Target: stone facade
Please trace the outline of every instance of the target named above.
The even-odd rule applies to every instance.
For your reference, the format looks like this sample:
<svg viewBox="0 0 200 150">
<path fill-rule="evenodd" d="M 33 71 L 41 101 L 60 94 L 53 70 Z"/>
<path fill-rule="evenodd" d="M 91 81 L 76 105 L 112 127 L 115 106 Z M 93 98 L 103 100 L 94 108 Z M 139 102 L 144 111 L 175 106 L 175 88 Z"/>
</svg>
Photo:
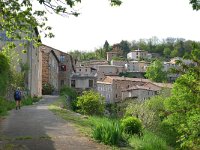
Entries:
<svg viewBox="0 0 200 150">
<path fill-rule="evenodd" d="M 98 66 L 97 67 L 97 71 L 98 79 L 96 80 L 100 81 L 103 80 L 105 76 L 113 75 L 114 76 L 119 75 L 119 73 L 126 71 L 123 69 L 125 68 L 121 66 L 107 65 L 100 65 Z"/>
<path fill-rule="evenodd" d="M 21 70 L 20 63 L 27 65 L 28 65 L 28 71 L 24 79 L 25 85 L 25 89 L 27 89 L 27 93 L 31 95 L 32 96 L 36 95 L 37 96 L 41 96 L 42 94 L 42 75 L 41 77 L 42 72 L 41 63 L 42 65 L 41 58 L 41 53 L 37 47 L 34 47 L 32 42 L 30 42 L 23 40 L 11 40 L 4 37 L 0 42 L 0 49 L 8 42 L 12 42 L 18 45 L 21 43 L 26 43 L 28 46 L 26 48 L 18 46 L 15 48 L 15 52 L 16 52 L 20 61 L 15 61 L 13 65 L 14 65 L 17 71 L 20 72 Z M 36 28 L 32 33 L 32 36 L 37 36 L 38 34 L 38 32 Z M 5 37 L 5 32 L 0 31 L 2 32 L 0 34 L 2 36 L 4 35 Z M 24 53 L 21 51 L 25 49 L 27 51 Z"/>
<path fill-rule="evenodd" d="M 91 89 L 92 89 L 96 90 L 97 86 L 97 73 L 96 69 L 86 66 L 79 66 L 81 67 L 76 67 L 76 72 L 72 73 L 70 83 L 71 81 L 70 86 L 80 91 Z"/>
<path fill-rule="evenodd" d="M 130 51 L 127 55 L 127 58 L 131 60 L 137 60 L 137 61 L 141 59 L 147 59 L 148 58 L 148 54 L 147 56 L 148 52 L 147 51 L 141 50 L 137 49 L 139 50 L 135 50 L 131 52 Z"/>
<path fill-rule="evenodd" d="M 111 61 L 113 57 L 117 57 L 119 55 L 118 52 L 107 52 L 107 61 Z"/>
<path fill-rule="evenodd" d="M 137 86 L 134 86 L 125 90 L 122 90 L 122 100 L 125 100 L 127 98 L 135 98 L 139 101 L 145 101 L 145 100 L 150 98 L 151 97 L 156 95 L 161 88 L 158 90 L 151 88 L 145 85 L 141 86 L 135 85 Z"/>
<path fill-rule="evenodd" d="M 53 75 L 53 73 L 54 72 L 58 72 L 58 77 L 54 83 L 53 83 L 53 79 L 51 83 L 57 85 L 56 86 L 58 91 L 61 90 L 59 89 L 65 85 L 68 86 L 70 86 L 70 74 L 71 76 L 72 72 L 75 72 L 74 62 L 72 56 L 66 53 L 56 49 L 48 46 L 46 45 L 41 45 L 40 48 L 41 52 L 42 50 L 43 62 L 43 83 L 47 83 L 47 81 L 49 81 L 50 76 L 51 78 L 52 79 L 56 77 Z M 54 57 L 49 57 L 52 52 L 52 54 L 54 53 L 56 59 L 59 63 L 58 62 L 58 67 L 52 66 L 51 72 L 50 73 L 50 68 L 49 64 L 52 63 L 53 60 L 50 59 Z M 54 76 L 54 77 L 52 77 L 52 74 L 53 76 Z M 55 63 L 55 60 L 54 61 Z M 58 83 L 55 83 L 56 82 Z"/>
<path fill-rule="evenodd" d="M 105 97 L 107 103 L 113 103 L 120 102 L 126 99 L 127 98 L 133 97 L 136 98 L 141 101 L 147 99 L 152 96 L 156 95 L 162 88 L 171 88 L 171 84 L 156 83 L 152 83 L 151 81 L 147 79 L 137 78 L 130 78 L 114 76 L 106 76 L 106 78 L 102 81 L 98 81 L 97 84 L 97 89 L 100 94 Z"/>
<path fill-rule="evenodd" d="M 149 64 L 144 61 L 129 61 L 129 62 L 125 64 L 125 68 L 127 72 L 146 72 L 146 70 Z"/>
<path fill-rule="evenodd" d="M 97 90 L 101 95 L 101 96 L 105 97 L 105 100 L 106 104 L 114 103 L 113 100 L 113 96 L 112 92 L 113 94 L 112 88 L 112 84 L 109 82 L 105 82 L 97 81 Z"/>
</svg>

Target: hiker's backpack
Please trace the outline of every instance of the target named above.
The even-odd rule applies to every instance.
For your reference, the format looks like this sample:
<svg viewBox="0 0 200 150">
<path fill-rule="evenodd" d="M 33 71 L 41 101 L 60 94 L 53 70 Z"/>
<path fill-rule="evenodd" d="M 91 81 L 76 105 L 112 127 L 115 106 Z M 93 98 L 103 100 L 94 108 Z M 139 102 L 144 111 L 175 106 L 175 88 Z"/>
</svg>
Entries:
<svg viewBox="0 0 200 150">
<path fill-rule="evenodd" d="M 21 95 L 20 91 L 16 90 L 14 94 L 14 98 L 18 100 L 21 99 Z"/>
</svg>

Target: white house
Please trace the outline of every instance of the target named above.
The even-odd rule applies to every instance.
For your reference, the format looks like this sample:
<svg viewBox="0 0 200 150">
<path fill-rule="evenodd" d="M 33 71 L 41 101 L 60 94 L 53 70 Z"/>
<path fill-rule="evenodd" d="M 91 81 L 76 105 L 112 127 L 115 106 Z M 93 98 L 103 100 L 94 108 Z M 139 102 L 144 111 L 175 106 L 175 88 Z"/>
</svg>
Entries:
<svg viewBox="0 0 200 150">
<path fill-rule="evenodd" d="M 146 72 L 147 66 L 148 68 L 148 63 L 147 63 L 144 61 L 129 61 L 129 62 L 125 64 L 125 68 L 127 72 Z"/>
<path fill-rule="evenodd" d="M 105 82 L 97 81 L 97 90 L 101 95 L 101 96 L 105 97 L 105 101 L 108 105 L 108 103 L 113 103 L 113 99 L 112 84 L 109 82 Z"/>
<path fill-rule="evenodd" d="M 148 52 L 144 50 L 138 50 L 140 49 L 132 51 L 127 54 L 127 59 L 134 60 L 139 60 L 148 58 Z"/>
</svg>

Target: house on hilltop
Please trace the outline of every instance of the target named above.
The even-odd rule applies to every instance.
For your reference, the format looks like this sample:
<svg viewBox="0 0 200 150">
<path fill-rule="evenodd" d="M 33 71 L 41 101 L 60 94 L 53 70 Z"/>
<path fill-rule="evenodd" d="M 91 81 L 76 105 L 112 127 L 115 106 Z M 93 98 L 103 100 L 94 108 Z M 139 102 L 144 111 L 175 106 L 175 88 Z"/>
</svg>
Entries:
<svg viewBox="0 0 200 150">
<path fill-rule="evenodd" d="M 154 83 L 147 79 L 137 78 L 130 78 L 114 76 L 107 76 L 101 81 L 97 81 L 97 89 L 100 94 L 105 97 L 107 103 L 114 103 L 123 101 L 128 98 L 132 98 L 133 97 L 140 101 L 145 100 L 155 95 L 164 88 L 171 88 L 171 84 L 155 83 Z"/>
</svg>

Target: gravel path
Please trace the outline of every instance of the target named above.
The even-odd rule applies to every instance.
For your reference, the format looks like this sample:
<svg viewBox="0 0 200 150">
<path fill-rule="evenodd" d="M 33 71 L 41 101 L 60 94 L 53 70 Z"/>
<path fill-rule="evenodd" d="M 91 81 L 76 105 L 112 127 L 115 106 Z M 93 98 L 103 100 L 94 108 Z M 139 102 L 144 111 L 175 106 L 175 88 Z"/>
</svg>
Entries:
<svg viewBox="0 0 200 150">
<path fill-rule="evenodd" d="M 106 149 L 106 146 L 97 143 L 87 138 L 82 136 L 66 121 L 53 114 L 52 112 L 48 110 L 48 105 L 57 99 L 59 97 L 53 96 L 45 96 L 45 98 L 35 105 L 23 107 L 19 110 L 12 110 L 9 115 L 6 119 L 1 120 L 0 125 L 0 150 L 41 150 L 85 150 Z"/>
</svg>

